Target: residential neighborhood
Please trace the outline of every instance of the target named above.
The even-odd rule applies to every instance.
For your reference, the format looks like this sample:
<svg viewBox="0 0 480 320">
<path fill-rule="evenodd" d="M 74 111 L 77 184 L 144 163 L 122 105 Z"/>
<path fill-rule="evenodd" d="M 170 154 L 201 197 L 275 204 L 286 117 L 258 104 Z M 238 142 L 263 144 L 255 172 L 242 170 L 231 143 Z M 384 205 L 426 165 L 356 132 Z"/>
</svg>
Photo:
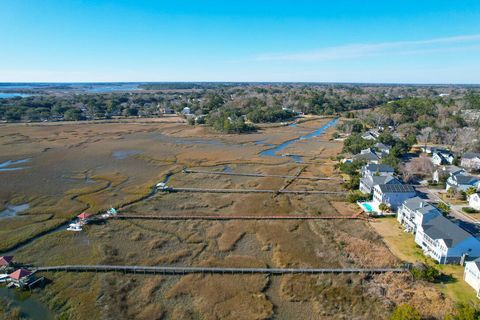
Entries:
<svg viewBox="0 0 480 320">
<path fill-rule="evenodd" d="M 371 200 L 357 201 L 358 205 L 369 215 L 379 217 L 395 214 L 404 231 L 412 234 L 415 242 L 421 249 L 424 255 L 439 264 L 464 264 L 464 281 L 471 286 L 480 298 L 480 235 L 473 234 L 464 228 L 463 224 L 472 222 L 474 218 L 468 217 L 466 213 L 480 211 L 480 177 L 474 173 L 480 169 L 480 153 L 467 152 L 462 155 L 454 153 L 447 148 L 434 146 L 423 146 L 420 150 L 424 157 L 429 157 L 433 169 L 427 169 L 427 165 L 416 170 L 424 175 L 425 182 L 418 186 L 421 191 L 414 186 L 403 182 L 401 176 L 395 168 L 385 163 L 385 158 L 389 156 L 392 147 L 380 141 L 381 131 L 371 129 L 360 135 L 362 139 L 368 141 L 371 146 L 344 160 L 353 163 L 364 163 L 359 170 L 358 190 Z M 409 162 L 418 157 L 418 153 L 408 158 L 400 157 L 400 161 L 406 163 L 403 170 L 413 170 Z M 441 210 L 436 206 L 443 206 Z"/>
</svg>

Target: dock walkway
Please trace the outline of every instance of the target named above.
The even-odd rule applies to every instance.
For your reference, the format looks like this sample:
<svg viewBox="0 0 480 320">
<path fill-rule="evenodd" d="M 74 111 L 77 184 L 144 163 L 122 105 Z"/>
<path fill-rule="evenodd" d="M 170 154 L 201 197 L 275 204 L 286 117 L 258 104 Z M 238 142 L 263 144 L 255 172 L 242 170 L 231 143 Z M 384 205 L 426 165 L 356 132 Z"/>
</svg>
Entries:
<svg viewBox="0 0 480 320">
<path fill-rule="evenodd" d="M 365 217 L 358 215 L 347 216 L 337 215 L 322 216 L 320 215 L 316 216 L 308 215 L 288 215 L 266 216 L 244 215 L 224 215 L 220 216 L 210 215 L 155 215 L 147 214 L 143 215 L 133 214 L 124 214 L 122 215 L 118 215 L 111 217 L 111 219 L 128 220 L 128 219 L 161 220 L 333 220 L 337 219 L 340 220 L 344 219 L 349 220 L 353 220 L 357 219 L 364 220 Z"/>
<path fill-rule="evenodd" d="M 349 192 L 343 191 L 328 191 L 306 190 L 281 190 L 259 189 L 222 189 L 200 188 L 180 188 L 168 187 L 163 189 L 160 189 L 160 191 L 167 192 L 177 192 L 200 193 L 264 193 L 287 194 L 299 194 L 308 195 L 315 194 L 319 195 L 324 194 L 345 195 Z"/>
<path fill-rule="evenodd" d="M 37 272 L 111 272 L 149 274 L 178 275 L 193 274 L 268 274 L 273 275 L 296 274 L 343 274 L 362 273 L 373 274 L 393 272 L 394 273 L 400 273 L 407 272 L 408 268 L 316 268 L 233 268 L 211 267 L 165 267 L 143 266 L 130 266 L 108 265 L 66 265 L 62 266 L 38 267 L 33 270 Z"/>
<path fill-rule="evenodd" d="M 197 173 L 204 174 L 227 175 L 236 176 L 259 177 L 264 177 L 285 178 L 292 179 L 315 180 L 324 180 L 343 181 L 343 178 L 325 177 L 308 177 L 285 175 L 264 174 L 252 173 L 242 173 L 230 172 L 214 171 L 196 170 L 188 169 L 184 169 L 183 172 L 186 173 Z"/>
</svg>

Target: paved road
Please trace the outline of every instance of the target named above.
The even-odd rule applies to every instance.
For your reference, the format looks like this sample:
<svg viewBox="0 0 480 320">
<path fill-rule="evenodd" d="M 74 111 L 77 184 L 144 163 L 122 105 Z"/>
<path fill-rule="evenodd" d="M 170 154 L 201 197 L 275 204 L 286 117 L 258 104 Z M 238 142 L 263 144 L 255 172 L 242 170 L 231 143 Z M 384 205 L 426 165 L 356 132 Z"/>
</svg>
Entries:
<svg viewBox="0 0 480 320">
<path fill-rule="evenodd" d="M 479 224 L 480 224 L 480 221 L 479 221 L 465 213 L 460 209 L 464 206 L 458 205 L 451 205 L 447 203 L 450 207 L 451 208 L 450 215 L 457 219 L 468 223 Z M 439 195 L 439 192 L 444 190 L 433 189 L 425 187 L 417 187 L 417 190 L 426 194 L 431 201 L 438 202 L 446 203 L 447 202 L 443 201 Z"/>
</svg>

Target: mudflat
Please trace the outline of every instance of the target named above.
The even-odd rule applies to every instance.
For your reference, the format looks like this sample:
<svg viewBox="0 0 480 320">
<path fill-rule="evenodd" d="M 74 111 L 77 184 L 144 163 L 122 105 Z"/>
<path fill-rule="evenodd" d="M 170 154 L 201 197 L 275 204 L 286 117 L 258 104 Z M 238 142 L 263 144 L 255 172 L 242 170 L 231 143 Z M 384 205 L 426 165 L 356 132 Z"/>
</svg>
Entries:
<svg viewBox="0 0 480 320">
<path fill-rule="evenodd" d="M 71 233 L 62 229 L 42 236 L 37 236 L 63 224 L 82 212 L 98 214 L 111 207 L 119 208 L 120 215 L 319 215 L 353 215 L 359 210 L 345 201 L 345 197 L 337 194 L 320 195 L 200 193 L 153 192 L 155 184 L 162 181 L 175 188 L 344 191 L 340 180 L 313 180 L 289 178 L 218 175 L 214 173 L 185 173 L 184 168 L 209 171 L 314 177 L 340 178 L 334 167 L 334 157 L 341 152 L 342 143 L 332 139 L 333 126 L 318 136 L 296 140 L 273 156 L 262 155 L 262 151 L 305 136 L 330 122 L 331 118 L 314 117 L 295 126 L 271 126 L 250 134 L 236 135 L 219 134 L 204 126 L 189 126 L 179 120 L 169 122 L 78 123 L 13 125 L 0 126 L 0 163 L 29 159 L 22 163 L 4 166 L 21 169 L 0 172 L 0 203 L 2 207 L 29 204 L 25 210 L 0 221 L 0 250 L 18 249 L 12 251 L 18 261 L 40 266 L 74 264 L 100 264 L 170 266 L 280 267 L 324 268 L 398 266 L 401 262 L 387 248 L 380 237 L 363 220 L 267 221 L 211 221 L 109 220 L 103 223 L 89 225 L 80 233 Z M 56 314 L 79 319 L 107 318 L 172 319 L 329 319 L 334 318 L 383 319 L 388 317 L 394 304 L 405 303 L 413 304 L 424 316 L 440 317 L 452 309 L 452 303 L 428 284 L 415 282 L 407 275 L 397 274 L 375 275 L 299 275 L 279 276 L 257 275 L 210 275 L 156 276 L 148 275 L 49 273 L 45 277 L 53 281 L 37 294 Z"/>
</svg>

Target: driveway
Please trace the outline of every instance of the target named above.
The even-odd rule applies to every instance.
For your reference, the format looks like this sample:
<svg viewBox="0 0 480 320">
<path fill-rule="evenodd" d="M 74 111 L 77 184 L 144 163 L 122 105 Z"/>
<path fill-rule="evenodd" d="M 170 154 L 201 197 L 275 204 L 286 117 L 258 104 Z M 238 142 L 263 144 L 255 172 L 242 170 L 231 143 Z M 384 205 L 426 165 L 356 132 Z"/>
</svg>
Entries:
<svg viewBox="0 0 480 320">
<path fill-rule="evenodd" d="M 451 205 L 442 200 L 439 194 L 444 189 L 433 189 L 423 186 L 419 186 L 415 188 L 420 192 L 427 196 L 430 201 L 437 202 L 442 202 L 447 204 L 450 206 L 451 210 L 449 214 L 451 216 L 458 220 L 465 221 L 463 222 L 480 225 L 480 221 L 470 216 L 462 211 L 461 209 L 465 205 Z"/>
</svg>

